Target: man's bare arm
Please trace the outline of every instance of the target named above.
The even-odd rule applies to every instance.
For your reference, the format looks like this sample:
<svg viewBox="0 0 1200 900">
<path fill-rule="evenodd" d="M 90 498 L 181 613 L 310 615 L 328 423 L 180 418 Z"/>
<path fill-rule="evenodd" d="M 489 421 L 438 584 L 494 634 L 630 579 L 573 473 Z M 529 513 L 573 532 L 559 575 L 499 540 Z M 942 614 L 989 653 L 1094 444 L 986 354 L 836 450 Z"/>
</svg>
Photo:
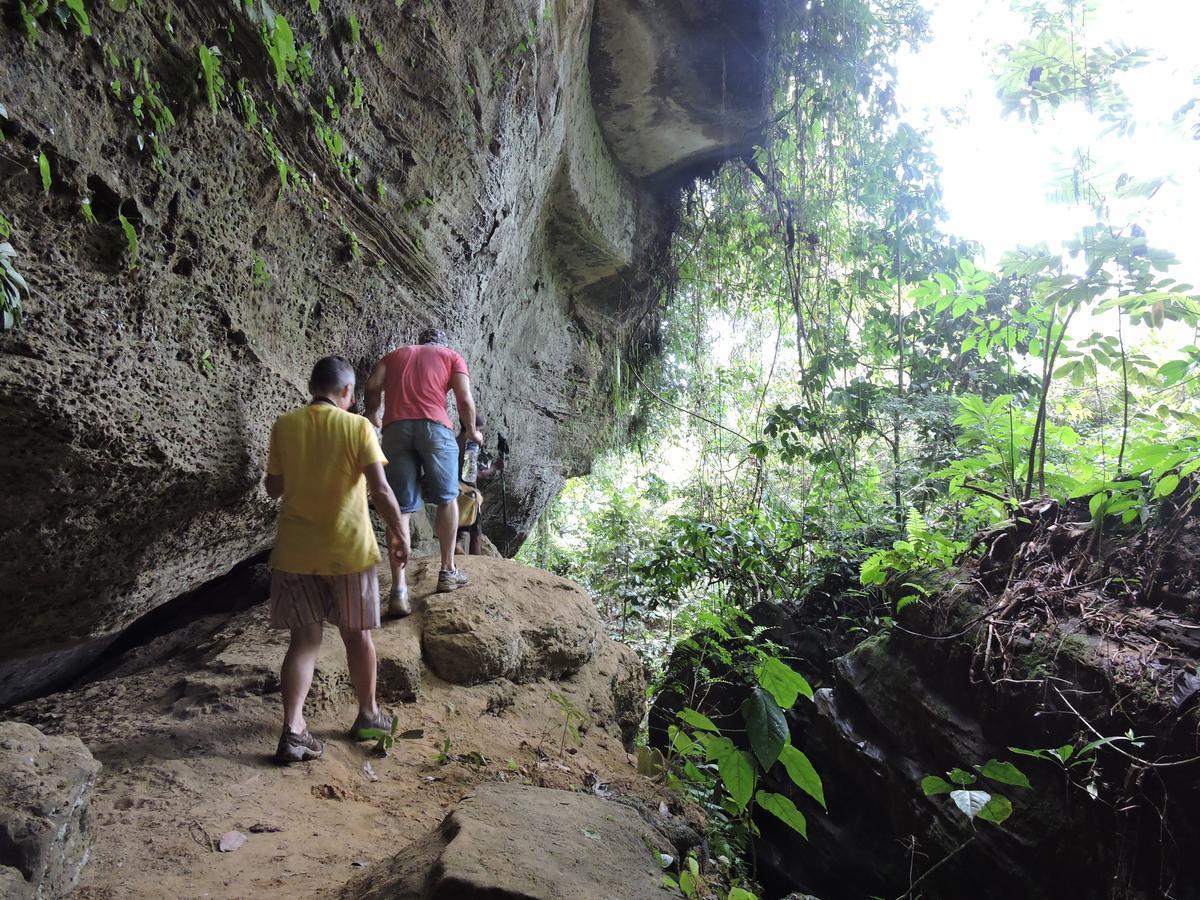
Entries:
<svg viewBox="0 0 1200 900">
<path fill-rule="evenodd" d="M 378 429 L 382 424 L 382 401 L 386 375 L 386 366 L 381 358 L 374 368 L 365 385 L 365 417 Z"/>
<path fill-rule="evenodd" d="M 465 373 L 456 373 L 451 377 L 450 386 L 455 395 L 459 419 L 467 435 L 477 444 L 482 444 L 482 435 L 476 426 L 476 408 L 468 377 Z"/>
<path fill-rule="evenodd" d="M 265 488 L 268 495 L 273 499 L 278 499 L 283 496 L 284 488 L 284 476 L 281 474 L 275 475 L 271 474 L 267 474 L 265 478 Z"/>
</svg>

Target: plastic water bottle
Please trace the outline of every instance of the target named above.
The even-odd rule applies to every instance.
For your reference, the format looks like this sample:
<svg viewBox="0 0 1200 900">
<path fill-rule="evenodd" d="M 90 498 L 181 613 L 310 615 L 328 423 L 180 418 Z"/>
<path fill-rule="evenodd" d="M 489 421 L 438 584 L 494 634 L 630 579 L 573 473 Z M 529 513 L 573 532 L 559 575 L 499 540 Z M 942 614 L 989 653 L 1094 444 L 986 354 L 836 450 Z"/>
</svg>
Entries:
<svg viewBox="0 0 1200 900">
<path fill-rule="evenodd" d="M 472 440 L 465 443 L 463 461 L 461 480 L 470 484 L 476 484 L 478 473 L 478 462 L 480 451 L 480 445 Z"/>
</svg>

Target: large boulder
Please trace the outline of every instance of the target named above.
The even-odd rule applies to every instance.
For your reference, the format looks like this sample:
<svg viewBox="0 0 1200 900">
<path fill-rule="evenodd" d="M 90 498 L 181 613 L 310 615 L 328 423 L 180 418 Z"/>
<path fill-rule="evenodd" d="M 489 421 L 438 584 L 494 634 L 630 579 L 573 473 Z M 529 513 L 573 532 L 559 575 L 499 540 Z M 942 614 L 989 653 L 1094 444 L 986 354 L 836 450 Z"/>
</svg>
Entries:
<svg viewBox="0 0 1200 900">
<path fill-rule="evenodd" d="M 586 794 L 517 785 L 485 784 L 476 789 L 445 819 L 435 834 L 414 843 L 359 882 L 353 883 L 342 896 L 347 900 L 539 900 L 594 900 L 599 897 L 644 900 L 663 897 L 661 866 L 656 852 L 676 853 L 672 841 L 631 807 Z"/>
<path fill-rule="evenodd" d="M 57 898 L 66 895 L 77 883 L 91 851 L 93 838 L 88 801 L 101 766 L 77 737 L 49 736 L 31 726 L 17 722 L 0 722 L 0 896 L 13 897 Z"/>
<path fill-rule="evenodd" d="M 601 623 L 592 601 L 576 584 L 560 577 L 504 560 L 489 560 L 485 576 L 449 594 L 433 594 L 427 602 L 422 640 L 426 662 L 441 679 L 458 684 L 473 684 L 504 678 L 518 683 L 542 677 L 559 678 L 573 674 L 594 657 L 602 635 Z"/>
</svg>

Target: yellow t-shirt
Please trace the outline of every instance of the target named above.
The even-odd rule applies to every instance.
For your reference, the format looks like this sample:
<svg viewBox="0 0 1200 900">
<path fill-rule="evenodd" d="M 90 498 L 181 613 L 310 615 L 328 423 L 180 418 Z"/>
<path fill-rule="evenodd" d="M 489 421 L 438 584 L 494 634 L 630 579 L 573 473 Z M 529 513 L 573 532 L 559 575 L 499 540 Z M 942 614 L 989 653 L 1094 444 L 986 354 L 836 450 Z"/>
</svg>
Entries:
<svg viewBox="0 0 1200 900">
<path fill-rule="evenodd" d="M 271 568 L 297 574 L 336 575 L 362 571 L 378 564 L 381 557 L 368 514 L 366 486 L 363 469 L 371 463 L 387 463 L 369 420 L 326 403 L 315 403 L 278 417 L 271 431 L 267 474 L 282 475 L 284 489 L 278 520 L 277 540 L 270 558 Z"/>
</svg>

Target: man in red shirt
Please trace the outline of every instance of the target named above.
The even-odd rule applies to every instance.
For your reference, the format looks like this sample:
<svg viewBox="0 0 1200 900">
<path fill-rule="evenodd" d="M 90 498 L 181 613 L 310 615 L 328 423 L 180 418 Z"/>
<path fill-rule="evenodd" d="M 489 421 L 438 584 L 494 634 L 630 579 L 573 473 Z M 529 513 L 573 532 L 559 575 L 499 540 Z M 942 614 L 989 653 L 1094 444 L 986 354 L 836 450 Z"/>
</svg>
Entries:
<svg viewBox="0 0 1200 900">
<path fill-rule="evenodd" d="M 452 591 L 468 583 L 468 577 L 455 567 L 454 554 L 459 515 L 457 499 L 459 491 L 458 446 L 446 408 L 446 393 L 453 391 L 460 422 L 476 422 L 476 412 L 464 358 L 448 347 L 445 334 L 436 328 L 421 331 L 416 345 L 402 347 L 384 356 L 376 365 L 366 385 L 366 417 L 382 430 L 383 453 L 387 457 L 386 476 L 400 507 L 404 545 L 410 543 L 410 515 L 421 508 L 422 500 L 438 505 L 435 525 L 441 551 L 441 566 L 437 587 L 438 592 Z M 390 559 L 393 578 L 388 604 L 392 615 L 407 616 L 411 611 L 403 563 Z M 475 441 L 481 443 L 483 438 L 476 427 L 469 432 Z"/>
</svg>

